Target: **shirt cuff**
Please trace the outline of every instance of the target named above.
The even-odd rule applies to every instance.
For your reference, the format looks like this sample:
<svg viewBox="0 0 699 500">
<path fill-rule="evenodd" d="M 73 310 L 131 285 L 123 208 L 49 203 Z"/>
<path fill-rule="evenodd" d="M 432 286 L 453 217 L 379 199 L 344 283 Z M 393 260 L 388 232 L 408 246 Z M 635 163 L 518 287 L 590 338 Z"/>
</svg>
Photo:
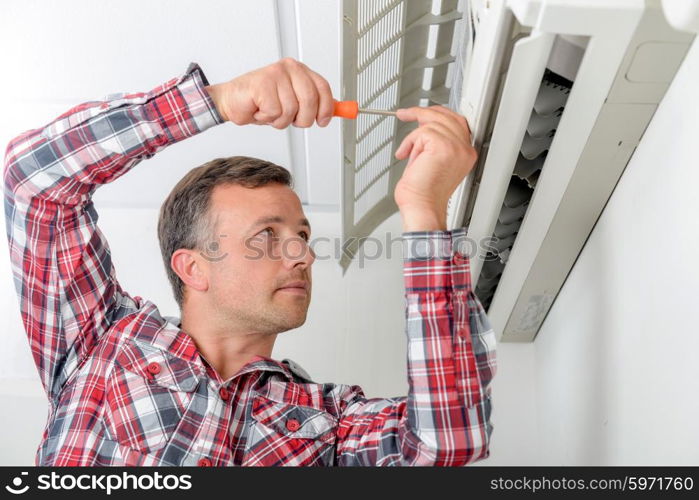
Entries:
<svg viewBox="0 0 699 500">
<path fill-rule="evenodd" d="M 153 98 L 149 111 L 151 118 L 160 124 L 165 135 L 167 143 L 174 143 L 200 133 L 211 127 L 224 122 L 217 110 L 213 100 L 204 87 L 210 84 L 197 63 L 190 63 L 186 71 L 181 76 L 174 78 L 154 89 L 149 93 Z"/>
<path fill-rule="evenodd" d="M 430 293 L 454 290 L 464 290 L 469 291 L 471 287 L 470 262 L 470 249 L 466 235 L 466 228 L 458 228 L 447 231 L 419 231 L 403 233 L 403 243 L 404 277 L 406 293 Z"/>
</svg>

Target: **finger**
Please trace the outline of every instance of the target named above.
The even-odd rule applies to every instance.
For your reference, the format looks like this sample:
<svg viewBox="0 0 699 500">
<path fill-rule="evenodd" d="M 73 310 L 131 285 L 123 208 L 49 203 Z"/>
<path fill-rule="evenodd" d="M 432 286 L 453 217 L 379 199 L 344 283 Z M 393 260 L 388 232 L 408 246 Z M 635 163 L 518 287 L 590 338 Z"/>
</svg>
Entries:
<svg viewBox="0 0 699 500">
<path fill-rule="evenodd" d="M 454 111 L 449 108 L 442 106 L 431 106 L 430 109 L 432 109 L 443 114 L 448 117 L 452 118 L 456 124 L 458 124 L 461 130 L 467 135 L 470 141 L 471 131 L 466 118 L 462 115 Z"/>
<path fill-rule="evenodd" d="M 397 159 L 402 160 L 408 157 L 416 140 L 421 133 L 419 128 L 410 132 L 403 140 L 397 149 L 395 155 Z"/>
<path fill-rule="evenodd" d="M 434 109 L 440 107 L 417 107 L 406 108 L 400 109 L 396 111 L 397 118 L 403 121 L 418 121 L 418 125 L 423 125 L 436 122 L 452 128 L 457 135 L 465 133 L 462 125 L 458 123 L 460 120 L 459 115 L 446 108 L 440 110 Z"/>
<path fill-rule="evenodd" d="M 317 89 L 319 98 L 318 109 L 316 120 L 319 126 L 324 127 L 328 125 L 333 116 L 334 110 L 334 100 L 331 88 L 327 80 L 317 73 L 309 69 L 309 74 L 314 82 Z"/>
<path fill-rule="evenodd" d="M 413 121 L 417 120 L 420 125 L 431 123 L 440 123 L 452 129 L 456 135 L 467 133 L 468 129 L 463 122 L 465 121 L 461 116 L 449 109 L 442 106 L 433 106 L 431 107 L 414 107 L 402 109 L 397 111 L 397 117 L 404 121 Z"/>
<path fill-rule="evenodd" d="M 424 133 L 417 136 L 415 141 L 410 151 L 407 166 L 411 165 L 416 158 L 424 151 L 425 147 L 425 135 Z"/>
<path fill-rule="evenodd" d="M 258 122 L 266 124 L 270 124 L 282 114 L 282 106 L 280 101 L 276 84 L 273 82 L 268 82 L 262 85 L 254 99 L 258 110 L 253 115 L 253 119 Z"/>
<path fill-rule="evenodd" d="M 404 159 L 412 154 L 412 149 L 418 140 L 422 140 L 423 144 L 436 141 L 443 143 L 445 149 L 456 142 L 463 141 L 463 138 L 458 135 L 450 128 L 439 122 L 434 122 L 420 126 L 414 130 L 404 139 L 399 147 L 396 151 L 395 155 L 397 159 Z"/>
<path fill-rule="evenodd" d="M 282 110 L 281 113 L 271 124 L 274 128 L 281 129 L 287 128 L 294 120 L 299 110 L 299 103 L 290 78 L 283 78 L 277 81 L 277 91 Z"/>
<path fill-rule="evenodd" d="M 259 111 L 258 104 L 255 100 L 255 97 L 246 92 L 237 91 L 233 90 L 231 99 L 234 105 L 230 107 L 228 114 L 229 120 L 237 125 L 245 125 L 250 123 L 254 123 L 254 114 Z"/>
<path fill-rule="evenodd" d="M 402 121 L 418 121 L 418 123 L 425 122 L 429 121 L 430 117 L 434 120 L 435 112 L 429 108 L 417 106 L 414 106 L 406 108 L 401 108 L 396 110 L 396 117 Z"/>
<path fill-rule="evenodd" d="M 422 127 L 430 137 L 436 140 L 452 143 L 464 142 L 463 132 L 460 127 L 450 126 L 448 124 L 440 122 L 432 122 Z"/>
<path fill-rule="evenodd" d="M 307 69 L 299 63 L 291 67 L 290 71 L 292 84 L 298 104 L 298 110 L 293 124 L 300 127 L 310 127 L 316 118 L 318 111 L 319 98 L 318 89 L 308 73 Z"/>
<path fill-rule="evenodd" d="M 395 154 L 396 158 L 400 160 L 409 159 L 408 163 L 409 165 L 422 150 L 424 146 L 424 141 L 421 140 L 425 132 L 418 129 L 415 129 L 403 139 Z"/>
</svg>

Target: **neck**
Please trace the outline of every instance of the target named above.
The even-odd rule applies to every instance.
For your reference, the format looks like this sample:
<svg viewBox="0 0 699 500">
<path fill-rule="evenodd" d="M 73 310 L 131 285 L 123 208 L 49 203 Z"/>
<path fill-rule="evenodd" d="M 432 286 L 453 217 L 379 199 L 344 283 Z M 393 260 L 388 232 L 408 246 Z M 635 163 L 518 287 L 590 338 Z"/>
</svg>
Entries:
<svg viewBox="0 0 699 500">
<path fill-rule="evenodd" d="M 256 356 L 271 357 L 272 351 L 277 334 L 272 334 L 249 331 L 242 331 L 229 327 L 221 328 L 206 321 L 194 321 L 183 313 L 180 328 L 193 339 L 201 355 L 224 381 L 229 379 Z"/>
</svg>

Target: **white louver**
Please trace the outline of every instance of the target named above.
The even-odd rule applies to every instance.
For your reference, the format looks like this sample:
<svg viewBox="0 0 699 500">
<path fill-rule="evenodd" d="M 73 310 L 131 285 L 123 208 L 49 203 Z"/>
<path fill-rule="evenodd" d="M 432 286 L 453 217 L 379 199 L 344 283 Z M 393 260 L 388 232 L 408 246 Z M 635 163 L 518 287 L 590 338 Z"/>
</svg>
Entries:
<svg viewBox="0 0 699 500">
<path fill-rule="evenodd" d="M 358 100 L 360 108 L 393 109 L 421 104 L 448 104 L 450 92 L 446 86 L 448 65 L 455 59 L 451 54 L 455 21 L 461 17 L 455 0 L 437 2 L 418 0 L 344 0 L 343 67 L 343 100 Z M 356 121 L 343 121 L 344 169 L 342 179 L 343 240 L 345 244 L 341 265 L 346 270 L 364 238 L 370 234 L 378 225 L 397 210 L 392 194 L 405 166 L 405 161 L 395 161 L 394 153 L 401 141 L 414 126 L 404 124 L 393 117 L 360 114 Z"/>
<path fill-rule="evenodd" d="M 463 2 L 464 22 L 456 32 L 456 62 L 448 98 L 444 94 L 449 81 L 437 80 L 432 102 L 448 102 L 466 116 L 479 157 L 476 166 L 451 197 L 448 213 L 448 227 L 467 227 L 471 253 L 472 282 L 500 340 L 531 341 L 535 337 L 695 36 L 669 27 L 659 0 L 474 0 Z M 393 210 L 392 190 L 403 168 L 392 160 L 393 149 L 406 133 L 394 124 L 368 121 L 344 129 L 346 164 L 343 206 L 346 236 L 364 237 Z M 415 71 L 429 66 L 426 62 L 449 61 L 447 43 L 442 39 L 434 58 L 423 59 L 424 37 L 412 39 L 405 27 L 397 63 L 372 75 L 387 75 L 396 86 L 393 102 L 374 102 L 373 83 L 358 94 L 361 105 L 388 108 L 417 103 L 403 98 L 420 88 Z M 358 43 L 390 9 L 374 7 L 355 28 L 345 30 L 345 90 L 347 99 L 352 98 L 363 73 L 354 73 Z M 429 9 L 430 2 L 408 0 L 403 27 L 418 19 L 414 9 Z M 380 35 L 371 35 L 371 55 L 388 49 Z M 368 177 L 360 177 L 367 158 L 377 158 Z M 376 190 L 363 201 L 360 195 Z M 384 146 L 387 156 L 378 157 Z M 454 36 L 453 21 L 448 34 Z"/>
<path fill-rule="evenodd" d="M 492 250 L 486 255 L 480 277 L 474 290 L 485 308 L 489 306 L 513 246 L 543 167 L 547 153 L 552 143 L 558 123 L 562 114 L 572 83 L 547 70 L 538 91 L 509 184 L 507 188 L 493 234 Z"/>
</svg>

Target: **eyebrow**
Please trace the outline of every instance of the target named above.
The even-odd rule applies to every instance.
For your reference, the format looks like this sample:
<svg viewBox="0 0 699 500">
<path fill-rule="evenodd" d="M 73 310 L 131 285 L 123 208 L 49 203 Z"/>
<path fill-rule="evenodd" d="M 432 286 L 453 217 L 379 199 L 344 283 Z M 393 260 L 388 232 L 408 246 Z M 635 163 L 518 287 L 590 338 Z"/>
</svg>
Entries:
<svg viewBox="0 0 699 500">
<path fill-rule="evenodd" d="M 258 219 L 250 226 L 249 231 L 257 227 L 265 224 L 278 223 L 285 223 L 285 218 L 278 216 L 263 216 Z M 302 226 L 306 226 L 310 232 L 311 228 L 310 223 L 307 218 L 303 218 L 299 220 L 298 224 Z"/>
</svg>

